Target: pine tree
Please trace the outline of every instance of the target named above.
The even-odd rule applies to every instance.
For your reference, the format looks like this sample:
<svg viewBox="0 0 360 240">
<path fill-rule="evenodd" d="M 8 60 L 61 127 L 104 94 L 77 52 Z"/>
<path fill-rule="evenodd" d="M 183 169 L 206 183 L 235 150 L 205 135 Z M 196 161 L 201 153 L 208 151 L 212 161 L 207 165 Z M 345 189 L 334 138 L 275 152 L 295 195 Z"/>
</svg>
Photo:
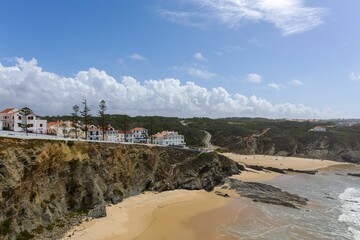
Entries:
<svg viewBox="0 0 360 240">
<path fill-rule="evenodd" d="M 129 116 L 124 116 L 122 122 L 122 129 L 124 132 L 124 139 L 126 143 L 128 139 L 127 138 L 127 132 L 129 128 L 130 124 L 130 120 Z"/>
<path fill-rule="evenodd" d="M 78 105 L 74 105 L 72 109 L 73 110 L 72 117 L 72 123 L 75 130 L 75 138 L 78 139 L 78 132 L 79 124 L 78 126 L 79 118 L 78 113 L 80 108 L 79 107 Z"/>
<path fill-rule="evenodd" d="M 19 124 L 19 125 L 26 133 L 27 136 L 28 134 L 28 128 L 31 126 L 28 123 L 28 118 L 27 120 L 28 115 L 34 114 L 33 113 L 33 112 L 30 108 L 26 107 L 25 107 L 23 108 L 22 108 L 19 112 L 22 118 L 22 123 Z"/>
<path fill-rule="evenodd" d="M 99 106 L 98 115 L 100 118 L 100 124 L 102 132 L 102 136 L 103 142 L 105 139 L 105 131 L 107 130 L 106 125 L 106 115 L 105 113 L 107 109 L 106 102 L 103 100 L 101 100 Z"/>
<path fill-rule="evenodd" d="M 83 109 L 80 113 L 83 119 L 83 126 L 82 130 L 84 131 L 85 135 L 85 139 L 87 139 L 88 126 L 90 123 L 91 114 L 90 113 L 91 109 L 88 106 L 87 101 L 85 98 L 82 102 L 83 106 Z"/>
</svg>

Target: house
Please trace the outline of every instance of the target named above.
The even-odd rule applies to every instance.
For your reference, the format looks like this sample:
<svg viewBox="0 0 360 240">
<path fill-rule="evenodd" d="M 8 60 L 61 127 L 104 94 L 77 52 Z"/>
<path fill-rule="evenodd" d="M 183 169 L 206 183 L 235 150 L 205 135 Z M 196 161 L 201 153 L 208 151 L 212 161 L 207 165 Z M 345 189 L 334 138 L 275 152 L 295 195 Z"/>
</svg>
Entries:
<svg viewBox="0 0 360 240">
<path fill-rule="evenodd" d="M 92 140 L 101 141 L 102 139 L 102 130 L 96 126 L 94 125 L 89 125 L 88 127 L 87 136 L 87 140 Z"/>
<path fill-rule="evenodd" d="M 46 133 L 47 127 L 47 120 L 43 120 L 37 115 L 33 113 L 27 116 L 26 117 L 21 114 L 20 110 L 15 108 L 9 108 L 0 112 L 0 119 L 3 123 L 3 129 L 13 131 L 20 132 L 25 130 L 21 127 L 21 124 L 27 124 L 28 126 L 28 131 L 31 132 L 42 134 Z"/>
<path fill-rule="evenodd" d="M 149 141 L 148 134 L 148 130 L 144 128 L 138 127 L 137 128 L 133 128 L 131 131 L 133 135 L 135 144 L 136 143 L 148 143 Z"/>
<path fill-rule="evenodd" d="M 106 132 L 105 133 L 105 140 L 108 141 L 115 142 L 119 142 L 119 136 L 118 136 L 119 134 L 117 130 L 110 125 L 107 128 Z"/>
<path fill-rule="evenodd" d="M 4 122 L 3 120 L 0 120 L 0 131 L 3 130 L 3 126 Z"/>
<path fill-rule="evenodd" d="M 177 133 L 179 132 L 171 131 L 163 131 L 163 132 L 153 135 L 153 140 L 154 144 L 168 146 L 179 146 L 184 147 L 186 144 L 184 140 L 184 136 L 179 134 Z"/>
<path fill-rule="evenodd" d="M 133 131 L 127 131 L 129 130 L 125 131 L 121 130 L 118 133 L 118 141 L 121 142 L 134 143 L 134 136 L 132 132 Z"/>
<path fill-rule="evenodd" d="M 74 123 L 70 121 L 59 121 L 55 122 L 48 122 L 47 129 L 46 133 L 50 135 L 55 135 L 60 137 L 69 138 L 76 138 L 76 135 L 78 138 L 82 138 L 84 137 L 84 133 L 83 132 L 80 128 L 81 127 L 77 128 L 74 127 Z M 77 135 L 76 133 L 77 131 Z"/>
<path fill-rule="evenodd" d="M 315 127 L 309 131 L 320 132 L 327 132 L 327 131 L 326 127 L 318 126 Z"/>
</svg>

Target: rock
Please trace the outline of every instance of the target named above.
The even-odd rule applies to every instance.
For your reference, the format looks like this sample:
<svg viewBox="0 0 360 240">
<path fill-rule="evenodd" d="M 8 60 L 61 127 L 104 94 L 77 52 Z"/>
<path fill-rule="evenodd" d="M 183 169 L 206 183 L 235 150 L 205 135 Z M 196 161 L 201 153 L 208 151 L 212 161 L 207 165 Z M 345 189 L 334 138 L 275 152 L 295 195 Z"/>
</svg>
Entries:
<svg viewBox="0 0 360 240">
<path fill-rule="evenodd" d="M 294 208 L 298 208 L 306 205 L 308 200 L 308 199 L 299 196 L 294 194 L 289 193 L 273 186 L 261 183 L 249 182 L 244 182 L 234 179 L 229 178 L 225 181 L 230 187 L 230 188 L 235 190 L 240 196 L 250 198 L 255 202 L 259 202 L 272 204 L 284 206 Z"/>
<path fill-rule="evenodd" d="M 349 173 L 346 175 L 356 177 L 360 177 L 360 174 L 356 173 Z"/>
<path fill-rule="evenodd" d="M 106 207 L 104 203 L 102 204 L 96 205 L 95 208 L 91 209 L 88 214 L 88 217 L 95 218 L 101 218 L 106 216 L 107 215 L 106 212 Z"/>
<path fill-rule="evenodd" d="M 302 173 L 307 174 L 314 175 L 319 172 L 316 170 L 296 170 L 291 168 L 287 168 L 289 169 L 286 169 L 286 171 L 291 172 Z"/>
<path fill-rule="evenodd" d="M 226 193 L 221 192 L 219 191 L 215 191 L 215 194 L 222 197 L 226 198 L 230 198 L 230 196 Z"/>
</svg>

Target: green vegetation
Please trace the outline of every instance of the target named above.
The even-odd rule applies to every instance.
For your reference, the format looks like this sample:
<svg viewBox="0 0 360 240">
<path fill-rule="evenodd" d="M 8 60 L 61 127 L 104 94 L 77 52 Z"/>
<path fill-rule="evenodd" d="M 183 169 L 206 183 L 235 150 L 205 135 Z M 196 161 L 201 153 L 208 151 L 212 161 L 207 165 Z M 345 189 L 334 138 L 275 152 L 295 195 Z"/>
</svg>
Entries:
<svg viewBox="0 0 360 240">
<path fill-rule="evenodd" d="M 35 236 L 27 231 L 26 230 L 21 232 L 20 232 L 16 238 L 16 240 L 24 240 L 33 239 Z"/>
<path fill-rule="evenodd" d="M 12 220 L 8 219 L 4 221 L 0 224 L 0 236 L 6 236 L 9 232 L 10 234 L 11 226 L 11 221 Z"/>
</svg>

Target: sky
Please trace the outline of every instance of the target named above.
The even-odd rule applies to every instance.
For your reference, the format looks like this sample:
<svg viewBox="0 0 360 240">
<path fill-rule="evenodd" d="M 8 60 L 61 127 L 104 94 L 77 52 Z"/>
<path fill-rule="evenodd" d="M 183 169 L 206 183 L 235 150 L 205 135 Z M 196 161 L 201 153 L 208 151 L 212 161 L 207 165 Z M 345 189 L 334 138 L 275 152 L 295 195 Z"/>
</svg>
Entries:
<svg viewBox="0 0 360 240">
<path fill-rule="evenodd" d="M 41 115 L 70 114 L 73 104 L 81 105 L 82 99 L 87 99 L 95 115 L 100 101 L 104 99 L 108 106 L 108 113 L 139 115 L 156 115 L 186 117 L 257 117 L 280 118 L 360 118 L 360 30 L 360 0 L 318 0 L 314 1 L 296 0 L 79 0 L 50 1 L 46 0 L 0 0 L 0 108 L 28 106 Z"/>
</svg>

